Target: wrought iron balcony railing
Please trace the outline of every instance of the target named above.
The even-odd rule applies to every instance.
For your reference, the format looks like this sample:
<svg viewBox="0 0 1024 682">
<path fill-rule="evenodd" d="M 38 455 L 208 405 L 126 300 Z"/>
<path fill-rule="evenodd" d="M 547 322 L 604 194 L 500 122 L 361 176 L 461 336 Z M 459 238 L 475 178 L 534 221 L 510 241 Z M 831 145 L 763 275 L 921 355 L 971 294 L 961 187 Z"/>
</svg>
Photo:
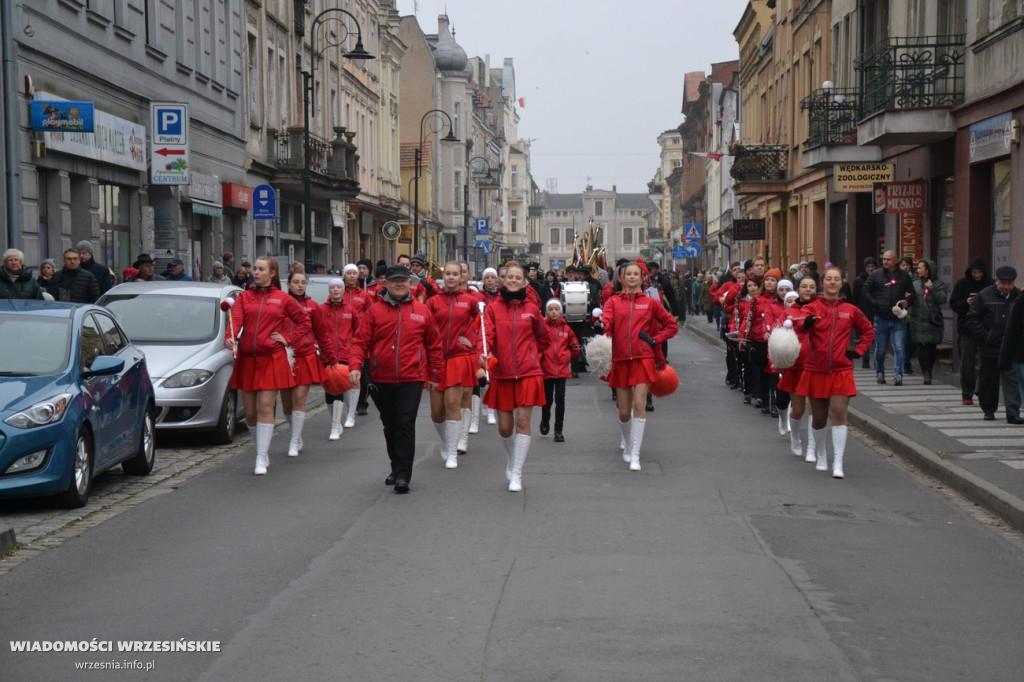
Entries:
<svg viewBox="0 0 1024 682">
<path fill-rule="evenodd" d="M 772 143 L 767 144 L 735 144 L 730 147 L 730 151 L 733 156 L 733 161 L 730 172 L 733 178 L 740 182 L 769 182 L 785 180 L 788 161 L 787 145 Z"/>
<path fill-rule="evenodd" d="M 304 151 L 303 128 L 289 128 L 284 131 L 278 131 L 275 136 L 277 144 L 277 165 L 281 168 L 304 169 Z M 311 170 L 315 173 L 328 174 L 332 148 L 330 142 L 310 132 L 310 145 L 311 151 L 310 160 Z"/>
<path fill-rule="evenodd" d="M 828 90 L 820 89 L 814 91 L 801 102 L 801 110 L 808 110 L 808 134 L 806 145 L 810 147 L 821 145 L 856 144 L 856 125 L 860 117 L 860 92 L 852 88 L 832 88 Z"/>
<path fill-rule="evenodd" d="M 955 35 L 916 37 L 891 37 L 880 42 L 865 52 L 855 63 L 855 68 L 861 72 L 863 88 L 862 115 L 866 117 L 887 109 L 950 107 L 962 103 L 965 95 L 965 35 Z"/>
</svg>

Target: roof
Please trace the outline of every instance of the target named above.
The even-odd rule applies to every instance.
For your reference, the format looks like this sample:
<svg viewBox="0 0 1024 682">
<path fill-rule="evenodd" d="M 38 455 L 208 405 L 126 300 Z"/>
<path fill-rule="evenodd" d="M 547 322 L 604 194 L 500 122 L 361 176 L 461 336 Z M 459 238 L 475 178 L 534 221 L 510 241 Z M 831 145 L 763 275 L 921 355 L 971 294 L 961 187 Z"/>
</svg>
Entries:
<svg viewBox="0 0 1024 682">
<path fill-rule="evenodd" d="M 0 314 L 9 313 L 27 313 L 49 317 L 66 318 L 73 316 L 75 310 L 85 304 L 75 304 L 63 302 L 22 299 L 5 299 L 0 301 Z"/>
<path fill-rule="evenodd" d="M 559 194 L 543 193 L 543 210 L 583 210 L 583 193 L 569 194 Z M 655 207 L 648 194 L 636 193 L 617 193 L 609 196 L 615 198 L 617 210 L 649 210 Z"/>
<path fill-rule="evenodd" d="M 400 168 L 405 169 L 415 169 L 415 151 L 420 143 L 415 142 L 400 142 Z M 429 167 L 431 164 L 432 140 L 425 140 L 423 144 L 421 158 L 421 166 L 425 166 Z"/>
<path fill-rule="evenodd" d="M 104 297 L 115 295 L 138 295 L 155 294 L 171 296 L 183 296 L 219 298 L 234 290 L 241 291 L 239 286 L 229 283 L 218 283 L 191 281 L 140 281 L 138 282 L 128 282 L 117 285 L 104 293 Z"/>
</svg>

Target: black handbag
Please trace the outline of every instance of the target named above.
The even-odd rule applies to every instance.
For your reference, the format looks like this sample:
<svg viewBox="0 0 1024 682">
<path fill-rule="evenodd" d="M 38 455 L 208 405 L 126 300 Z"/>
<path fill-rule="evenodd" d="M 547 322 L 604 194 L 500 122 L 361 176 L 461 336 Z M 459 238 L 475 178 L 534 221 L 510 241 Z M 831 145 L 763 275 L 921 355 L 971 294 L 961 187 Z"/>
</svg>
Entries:
<svg viewBox="0 0 1024 682">
<path fill-rule="evenodd" d="M 944 319 L 942 313 L 936 310 L 932 310 L 928 315 L 928 322 L 932 325 L 938 327 L 943 327 L 944 323 Z"/>
</svg>

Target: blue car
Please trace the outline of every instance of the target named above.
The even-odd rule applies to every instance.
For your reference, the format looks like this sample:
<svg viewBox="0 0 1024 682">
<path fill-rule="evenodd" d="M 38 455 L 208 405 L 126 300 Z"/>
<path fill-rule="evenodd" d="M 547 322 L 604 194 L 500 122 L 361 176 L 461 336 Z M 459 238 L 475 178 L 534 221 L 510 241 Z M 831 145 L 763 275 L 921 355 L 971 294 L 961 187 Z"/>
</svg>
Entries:
<svg viewBox="0 0 1024 682">
<path fill-rule="evenodd" d="M 155 398 L 144 354 L 133 346 L 112 314 L 100 306 L 24 300 L 0 300 L 0 499 L 34 496 L 60 495 L 68 507 L 80 507 L 87 502 L 95 476 L 120 464 L 126 474 L 145 475 L 152 470 L 155 458 L 154 426 Z"/>
</svg>

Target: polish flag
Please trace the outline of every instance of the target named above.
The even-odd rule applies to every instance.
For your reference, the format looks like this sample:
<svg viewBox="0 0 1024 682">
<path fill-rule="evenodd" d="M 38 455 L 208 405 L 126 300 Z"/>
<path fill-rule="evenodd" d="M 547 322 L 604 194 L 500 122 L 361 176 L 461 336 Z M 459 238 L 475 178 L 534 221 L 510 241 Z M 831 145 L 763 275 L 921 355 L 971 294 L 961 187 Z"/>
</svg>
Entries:
<svg viewBox="0 0 1024 682">
<path fill-rule="evenodd" d="M 517 100 L 519 108 L 525 108 L 525 97 L 521 97 Z"/>
</svg>

